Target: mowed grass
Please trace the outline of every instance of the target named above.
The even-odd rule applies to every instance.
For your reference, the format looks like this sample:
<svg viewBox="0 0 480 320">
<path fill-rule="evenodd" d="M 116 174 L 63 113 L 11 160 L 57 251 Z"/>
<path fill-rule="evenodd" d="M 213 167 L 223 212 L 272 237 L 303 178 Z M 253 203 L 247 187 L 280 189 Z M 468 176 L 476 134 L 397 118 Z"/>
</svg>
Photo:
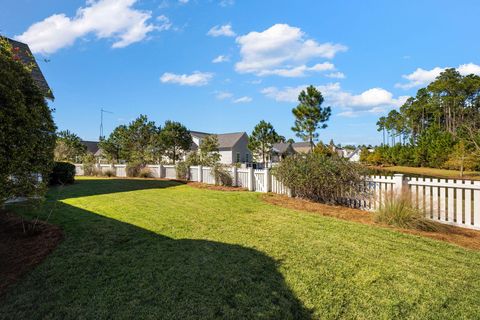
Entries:
<svg viewBox="0 0 480 320">
<path fill-rule="evenodd" d="M 467 250 L 445 243 L 376 227 L 324 217 L 311 213 L 286 209 L 264 203 L 258 193 L 214 191 L 194 188 L 173 182 L 148 180 L 82 179 L 72 186 L 51 190 L 48 203 L 41 215 L 46 215 L 50 207 L 55 206 L 51 221 L 64 229 L 66 237 L 63 243 L 40 265 L 0 298 L 0 319 L 89 319 L 93 318 L 126 319 L 138 318 L 177 319 L 451 319 L 479 318 L 480 313 L 480 253 Z M 27 216 L 33 215 L 24 208 L 16 206 L 15 211 Z"/>
<path fill-rule="evenodd" d="M 474 171 L 465 171 L 462 179 L 460 171 L 456 170 L 452 170 L 432 168 L 418 167 L 394 166 L 389 167 L 377 167 L 381 170 L 399 173 L 419 175 L 430 177 L 450 179 L 461 179 L 480 180 L 480 172 Z"/>
</svg>

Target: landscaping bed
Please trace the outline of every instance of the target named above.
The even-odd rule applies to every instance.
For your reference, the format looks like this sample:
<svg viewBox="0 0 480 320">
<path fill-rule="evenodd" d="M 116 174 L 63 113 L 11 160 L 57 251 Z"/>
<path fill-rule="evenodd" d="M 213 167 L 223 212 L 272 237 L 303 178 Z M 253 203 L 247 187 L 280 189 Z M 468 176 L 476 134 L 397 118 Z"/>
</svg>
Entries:
<svg viewBox="0 0 480 320">
<path fill-rule="evenodd" d="M 63 238 L 63 233 L 59 227 L 39 221 L 36 224 L 34 221 L 26 220 L 10 212 L 0 211 L 0 297 L 4 294 L 8 286 L 15 282 L 41 262 L 56 248 Z"/>
</svg>

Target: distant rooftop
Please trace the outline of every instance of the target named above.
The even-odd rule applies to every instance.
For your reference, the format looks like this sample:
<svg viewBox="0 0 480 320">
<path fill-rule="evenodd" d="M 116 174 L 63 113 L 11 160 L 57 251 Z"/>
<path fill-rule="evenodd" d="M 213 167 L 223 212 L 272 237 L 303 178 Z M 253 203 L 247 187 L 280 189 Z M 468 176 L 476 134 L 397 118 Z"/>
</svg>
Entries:
<svg viewBox="0 0 480 320">
<path fill-rule="evenodd" d="M 201 139 L 207 136 L 212 135 L 213 135 L 217 136 L 219 147 L 219 149 L 232 148 L 238 141 L 242 136 L 247 134 L 244 132 L 227 133 L 219 134 L 215 134 L 196 131 L 190 131 L 191 135 L 195 137 L 197 137 Z"/>
</svg>

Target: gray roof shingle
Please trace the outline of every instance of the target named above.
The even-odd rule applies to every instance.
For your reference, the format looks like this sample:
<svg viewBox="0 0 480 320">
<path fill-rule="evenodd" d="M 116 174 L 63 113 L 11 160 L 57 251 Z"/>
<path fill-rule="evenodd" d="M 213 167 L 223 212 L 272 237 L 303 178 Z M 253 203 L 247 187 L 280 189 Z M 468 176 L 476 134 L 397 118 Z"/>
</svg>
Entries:
<svg viewBox="0 0 480 320">
<path fill-rule="evenodd" d="M 34 81 L 40 89 L 44 96 L 53 100 L 54 98 L 53 94 L 36 61 L 27 44 L 8 38 L 4 38 L 9 42 L 13 48 L 14 52 L 18 57 L 23 64 L 27 66 L 31 67 L 31 74 Z"/>
</svg>

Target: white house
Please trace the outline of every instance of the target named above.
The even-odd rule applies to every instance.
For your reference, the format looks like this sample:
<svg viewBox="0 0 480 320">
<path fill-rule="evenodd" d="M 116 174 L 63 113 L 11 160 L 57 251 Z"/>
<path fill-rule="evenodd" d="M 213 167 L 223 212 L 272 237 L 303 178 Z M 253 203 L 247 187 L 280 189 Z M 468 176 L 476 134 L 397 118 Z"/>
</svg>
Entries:
<svg viewBox="0 0 480 320">
<path fill-rule="evenodd" d="M 252 155 L 248 147 L 248 135 L 244 132 L 229 133 L 219 134 L 214 134 L 202 132 L 194 131 L 189 131 L 192 137 L 193 143 L 190 151 L 195 151 L 199 149 L 201 142 L 206 136 L 213 135 L 217 136 L 219 147 L 219 152 L 221 156 L 220 163 L 230 165 L 236 163 L 248 163 L 252 162 Z"/>
</svg>

